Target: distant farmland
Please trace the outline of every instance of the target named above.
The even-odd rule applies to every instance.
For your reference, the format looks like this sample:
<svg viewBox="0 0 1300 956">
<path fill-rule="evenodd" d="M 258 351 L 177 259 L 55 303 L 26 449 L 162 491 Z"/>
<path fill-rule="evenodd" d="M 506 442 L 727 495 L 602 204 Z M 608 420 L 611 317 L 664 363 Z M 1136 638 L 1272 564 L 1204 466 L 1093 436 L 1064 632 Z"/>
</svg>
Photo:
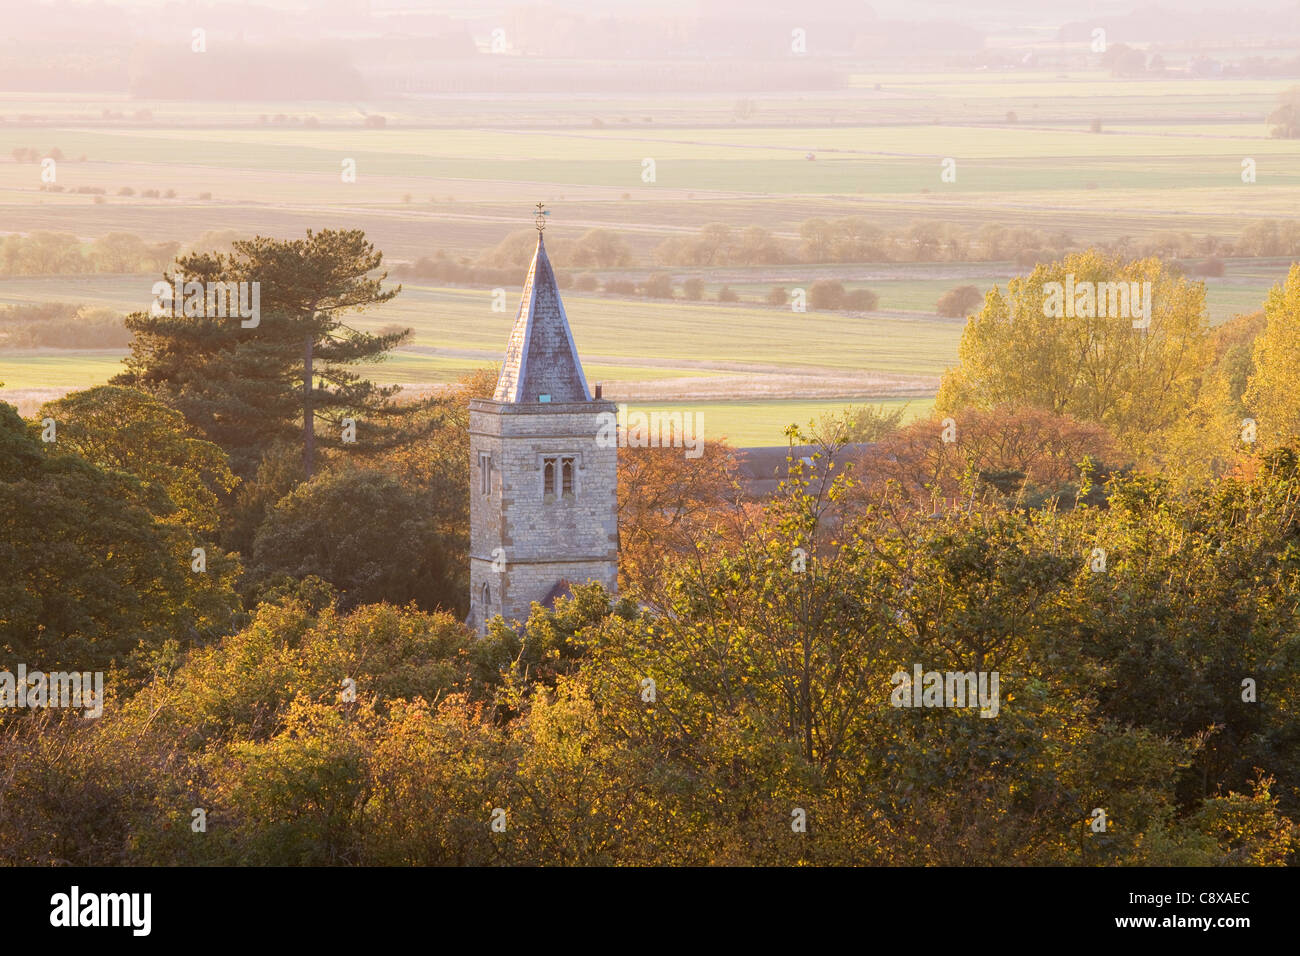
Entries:
<svg viewBox="0 0 1300 956">
<path fill-rule="evenodd" d="M 986 227 L 1035 230 L 1074 245 L 1171 235 L 1237 237 L 1253 222 L 1300 217 L 1300 141 L 1271 138 L 1266 119 L 1289 80 L 1151 78 L 1121 81 L 1098 71 L 1057 74 L 878 74 L 860 69 L 845 92 L 754 95 L 741 118 L 735 96 L 428 96 L 365 104 L 387 127 L 369 130 L 356 109 L 318 103 L 196 104 L 48 96 L 20 103 L 24 121 L 0 123 L 0 231 L 59 231 L 90 240 L 116 231 L 188 243 L 209 232 L 295 236 L 310 228 L 362 228 L 394 264 L 441 252 L 467 262 L 531 222 L 532 203 L 544 200 L 554 212 L 547 235 L 570 240 L 597 226 L 618 232 L 636 260 L 622 269 L 569 269 L 640 282 L 657 268 L 653 250 L 666 238 L 693 236 L 707 223 L 762 227 L 793 249 L 808 218 L 859 216 L 883 231 L 934 221 L 975 233 Z M 708 410 L 709 429 L 745 443 L 779 444 L 785 424 L 852 401 L 910 401 L 909 414 L 927 410 L 942 370 L 955 361 L 963 321 L 934 315 L 937 298 L 958 285 L 999 286 L 1030 267 L 1005 261 L 669 267 L 678 295 L 687 277 L 701 280 L 705 302 L 652 300 L 567 290 L 569 316 L 590 377 L 620 401 L 670 403 Z M 412 344 L 365 374 L 417 389 L 444 385 L 465 372 L 499 360 L 517 304 L 518 272 L 504 313 L 491 310 L 492 289 L 408 280 L 398 300 L 358 320 L 366 329 L 401 323 L 416 330 Z M 1 395 L 30 409 L 39 398 L 104 381 L 117 370 L 120 353 L 74 350 L 0 352 Z M 0 304 L 60 301 L 129 311 L 147 306 L 152 275 L 0 278 Z M 1210 321 L 1257 310 L 1290 259 L 1226 259 L 1223 276 L 1206 279 Z M 878 310 L 866 314 L 792 311 L 762 304 L 772 286 L 806 286 L 822 277 L 879 295 Z M 41 189 L 39 164 L 11 161 L 13 150 L 59 148 L 58 192 Z M 0 99 L 0 117 L 19 109 L 11 93 Z M 715 301 L 724 285 L 741 297 L 735 305 Z M 1244 159 L 1255 161 L 1255 182 L 1241 181 Z M 356 182 L 342 181 L 343 163 L 355 163 Z M 939 175 L 950 158 L 955 182 Z"/>
</svg>

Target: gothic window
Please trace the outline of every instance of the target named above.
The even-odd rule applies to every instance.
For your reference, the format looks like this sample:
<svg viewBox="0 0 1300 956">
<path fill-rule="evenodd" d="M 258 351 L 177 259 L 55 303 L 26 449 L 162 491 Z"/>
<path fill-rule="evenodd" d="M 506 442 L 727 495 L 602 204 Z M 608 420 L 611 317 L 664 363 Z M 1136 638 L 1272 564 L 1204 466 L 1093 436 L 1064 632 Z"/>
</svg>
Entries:
<svg viewBox="0 0 1300 956">
<path fill-rule="evenodd" d="M 580 456 L 574 454 L 542 457 L 540 461 L 543 474 L 543 492 L 545 500 L 553 500 L 557 497 L 564 498 L 572 498 L 576 495 L 577 465 Z"/>
<path fill-rule="evenodd" d="M 482 606 L 485 612 L 490 605 L 491 596 L 490 593 L 490 585 L 486 583 L 482 584 L 481 594 Z"/>
<path fill-rule="evenodd" d="M 491 489 L 492 458 L 490 453 L 479 453 L 480 482 L 480 491 L 482 495 L 490 495 Z"/>
</svg>

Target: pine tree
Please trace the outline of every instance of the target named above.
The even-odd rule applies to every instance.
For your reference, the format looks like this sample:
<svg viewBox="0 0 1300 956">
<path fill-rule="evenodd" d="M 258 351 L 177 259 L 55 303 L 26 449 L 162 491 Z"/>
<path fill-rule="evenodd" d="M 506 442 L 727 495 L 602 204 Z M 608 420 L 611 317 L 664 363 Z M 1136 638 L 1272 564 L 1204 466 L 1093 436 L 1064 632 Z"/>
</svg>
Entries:
<svg viewBox="0 0 1300 956">
<path fill-rule="evenodd" d="M 195 253 L 178 259 L 176 271 L 163 275 L 167 283 L 259 282 L 261 315 L 247 328 L 239 316 L 134 313 L 125 322 L 134 335 L 126 370 L 112 382 L 147 390 L 182 412 L 203 435 L 227 451 L 237 474 L 251 476 L 266 449 L 283 442 L 301 442 L 305 476 L 314 473 L 317 444 L 341 444 L 343 418 L 354 418 L 369 447 L 380 447 L 397 439 L 400 410 L 391 400 L 398 387 L 380 387 L 349 370 L 352 365 L 377 361 L 408 338 L 410 329 L 384 334 L 365 333 L 347 325 L 344 316 L 393 299 L 402 288 L 383 289 L 386 272 L 375 276 L 383 258 L 360 230 L 326 230 L 293 241 L 261 237 L 235 242 L 230 254 Z M 335 426 L 329 433 L 317 433 L 320 422 Z"/>
</svg>

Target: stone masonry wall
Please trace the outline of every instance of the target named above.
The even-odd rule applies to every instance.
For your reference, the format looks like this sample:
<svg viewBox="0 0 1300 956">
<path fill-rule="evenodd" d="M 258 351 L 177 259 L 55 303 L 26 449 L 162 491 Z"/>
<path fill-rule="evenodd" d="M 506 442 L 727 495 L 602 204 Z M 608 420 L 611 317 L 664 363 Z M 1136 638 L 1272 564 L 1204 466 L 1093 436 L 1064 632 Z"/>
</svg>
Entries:
<svg viewBox="0 0 1300 956">
<path fill-rule="evenodd" d="M 526 620 L 531 602 L 541 601 L 561 579 L 579 583 L 597 579 L 613 593 L 617 585 L 617 447 L 600 447 L 596 440 L 602 413 L 613 415 L 617 406 L 607 400 L 576 403 L 503 403 L 479 399 L 471 403 L 471 595 L 480 629 L 486 619 L 480 608 L 483 583 L 489 585 L 491 602 L 486 618 L 500 613 L 508 620 Z M 542 457 L 574 456 L 574 495 L 564 497 L 557 469 L 555 495 L 544 495 Z M 481 494 L 480 452 L 492 453 L 492 485 L 489 495 Z M 502 548 L 507 570 L 498 574 L 491 566 L 495 549 Z"/>
</svg>

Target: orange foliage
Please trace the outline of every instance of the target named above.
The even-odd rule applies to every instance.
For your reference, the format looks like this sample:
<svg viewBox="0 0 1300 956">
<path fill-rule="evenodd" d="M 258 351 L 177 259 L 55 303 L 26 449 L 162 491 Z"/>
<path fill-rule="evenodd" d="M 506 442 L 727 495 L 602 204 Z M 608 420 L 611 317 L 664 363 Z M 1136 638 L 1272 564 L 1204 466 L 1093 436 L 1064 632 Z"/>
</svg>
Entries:
<svg viewBox="0 0 1300 956">
<path fill-rule="evenodd" d="M 736 465 L 730 445 L 708 441 L 700 458 L 687 458 L 680 448 L 620 448 L 618 463 L 618 520 L 620 540 L 620 588 L 652 596 L 664 561 L 693 553 L 702 536 L 724 529 L 737 510 L 738 491 Z"/>
<path fill-rule="evenodd" d="M 919 505 L 961 498 L 967 491 L 966 475 L 977 479 L 977 490 L 999 489 L 1005 495 L 1023 489 L 1052 489 L 1079 480 L 1079 465 L 1087 456 L 1095 464 L 1116 464 L 1118 455 L 1114 441 L 1103 427 L 1037 409 L 1002 406 L 989 410 L 967 409 L 954 416 L 956 441 L 944 442 L 944 424 L 939 420 L 917 421 L 869 448 L 856 463 L 855 473 L 860 485 L 855 494 L 878 499 L 887 481 L 896 481 L 905 495 Z"/>
</svg>

